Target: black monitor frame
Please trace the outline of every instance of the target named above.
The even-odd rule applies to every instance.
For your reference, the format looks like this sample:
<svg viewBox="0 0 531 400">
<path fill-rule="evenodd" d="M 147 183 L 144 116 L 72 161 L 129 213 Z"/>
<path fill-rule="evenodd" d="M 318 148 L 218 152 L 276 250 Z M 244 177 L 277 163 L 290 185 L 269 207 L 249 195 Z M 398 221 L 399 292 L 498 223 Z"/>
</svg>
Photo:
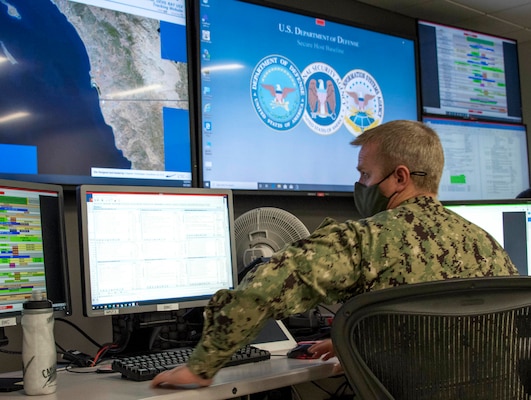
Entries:
<svg viewBox="0 0 531 400">
<path fill-rule="evenodd" d="M 77 191 L 77 198 L 79 223 L 80 255 L 82 268 L 83 312 L 85 316 L 91 317 L 146 313 L 161 313 L 205 306 L 212 295 L 220 288 L 233 289 L 237 283 L 237 273 L 234 232 L 233 228 L 234 218 L 232 192 L 228 190 L 220 190 L 196 188 L 157 187 L 100 185 L 80 185 Z M 153 198 L 160 197 L 180 196 L 183 200 L 210 196 L 222 200 L 223 206 L 217 207 L 225 210 L 222 221 L 218 221 L 219 225 L 213 226 L 214 222 L 204 222 L 212 229 L 223 229 L 222 244 L 215 244 L 223 247 L 224 262 L 223 271 L 228 274 L 226 278 L 229 283 L 221 288 L 214 284 L 200 294 L 196 292 L 184 295 L 177 292 L 173 293 L 167 286 L 162 298 L 140 298 L 148 288 L 137 288 L 135 294 L 126 294 L 130 297 L 116 303 L 106 300 L 93 301 L 93 296 L 95 281 L 91 274 L 97 272 L 94 255 L 96 250 L 103 251 L 103 247 L 93 247 L 88 243 L 96 243 L 89 229 L 94 220 L 90 219 L 88 205 L 98 195 L 108 197 L 115 195 L 121 200 L 125 194 L 138 199 L 145 195 L 151 198 L 146 204 L 136 202 L 134 213 L 139 218 L 147 218 L 143 221 L 150 221 L 145 212 L 159 211 L 158 206 L 153 206 L 151 202 Z M 189 269 L 194 248 L 187 248 L 186 252 L 182 253 L 181 268 Z M 146 232 L 150 229 L 148 225 L 141 226 L 140 219 L 126 219 L 131 229 L 145 228 Z M 190 204 L 189 210 L 202 212 L 201 204 Z M 177 260 L 178 255 L 160 257 L 160 262 L 166 262 L 171 259 Z M 109 251 L 112 240 L 100 239 Z M 152 254 L 146 257 L 146 262 L 156 263 Z M 111 210 L 107 202 L 103 207 L 105 212 Z M 165 273 L 172 273 L 168 264 Z M 115 292 L 109 292 L 107 298 L 114 296 Z M 189 220 L 185 226 L 191 229 Z M 119 212 L 113 208 L 112 214 Z M 159 229 L 169 229 L 166 225 Z M 121 210 L 124 214 L 128 208 Z M 166 221 L 158 221 L 159 225 Z M 158 229 L 152 225 L 151 229 Z M 125 241 L 125 246 L 130 242 Z M 165 251 L 163 247 L 159 251 Z M 120 266 L 124 268 L 123 262 Z M 195 226 L 191 228 L 199 229 Z"/>
</svg>

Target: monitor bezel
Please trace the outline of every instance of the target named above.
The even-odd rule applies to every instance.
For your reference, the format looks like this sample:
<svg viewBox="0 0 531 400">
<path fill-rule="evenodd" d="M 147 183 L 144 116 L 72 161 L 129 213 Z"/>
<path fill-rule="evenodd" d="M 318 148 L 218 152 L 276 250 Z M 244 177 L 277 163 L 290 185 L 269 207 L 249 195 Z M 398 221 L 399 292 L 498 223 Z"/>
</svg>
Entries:
<svg viewBox="0 0 531 400">
<path fill-rule="evenodd" d="M 504 199 L 481 199 L 459 200 L 441 200 L 442 206 L 448 206 L 485 205 L 509 205 L 513 204 L 516 205 L 520 204 L 525 205 L 531 205 L 531 198 L 506 198 Z"/>
<path fill-rule="evenodd" d="M 225 196 L 227 200 L 227 206 L 230 237 L 230 245 L 232 269 L 232 287 L 226 289 L 236 288 L 237 282 L 236 249 L 234 231 L 234 218 L 233 195 L 232 190 L 218 189 L 188 188 L 176 187 L 152 186 L 90 185 L 79 185 L 77 189 L 77 199 L 79 226 L 79 237 L 81 272 L 82 288 L 82 302 L 83 314 L 87 317 L 94 317 L 157 312 L 164 312 L 206 306 L 215 292 L 200 298 L 177 297 L 158 302 L 153 301 L 148 304 L 142 304 L 133 307 L 115 308 L 105 310 L 92 308 L 91 299 L 91 290 L 90 267 L 87 225 L 87 205 L 85 200 L 87 193 L 94 192 L 127 193 L 145 193 L 186 194 Z"/>
</svg>

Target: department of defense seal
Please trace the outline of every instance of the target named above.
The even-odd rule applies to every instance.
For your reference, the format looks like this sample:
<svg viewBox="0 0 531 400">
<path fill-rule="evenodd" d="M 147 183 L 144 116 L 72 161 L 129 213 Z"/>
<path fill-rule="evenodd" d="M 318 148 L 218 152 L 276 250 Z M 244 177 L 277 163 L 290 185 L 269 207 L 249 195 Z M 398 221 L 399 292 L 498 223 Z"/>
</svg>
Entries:
<svg viewBox="0 0 531 400">
<path fill-rule="evenodd" d="M 304 113 L 306 102 L 306 95 L 304 83 L 300 73 L 296 66 L 288 59 L 280 55 L 269 55 L 258 62 L 252 73 L 250 83 L 252 102 L 255 109 L 258 115 L 263 122 L 273 129 L 281 131 L 289 130 L 295 127 L 300 121 Z"/>
</svg>

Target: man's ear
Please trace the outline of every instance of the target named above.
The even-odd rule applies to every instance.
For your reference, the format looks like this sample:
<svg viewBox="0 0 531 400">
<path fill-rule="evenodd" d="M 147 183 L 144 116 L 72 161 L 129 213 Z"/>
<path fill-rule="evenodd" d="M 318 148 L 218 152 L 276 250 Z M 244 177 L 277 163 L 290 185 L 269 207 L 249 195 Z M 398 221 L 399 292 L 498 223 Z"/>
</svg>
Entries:
<svg viewBox="0 0 531 400">
<path fill-rule="evenodd" d="M 406 166 L 402 165 L 400 165 L 395 169 L 396 181 L 399 186 L 398 190 L 400 191 L 402 190 L 410 184 L 411 178 L 409 170 Z"/>
</svg>

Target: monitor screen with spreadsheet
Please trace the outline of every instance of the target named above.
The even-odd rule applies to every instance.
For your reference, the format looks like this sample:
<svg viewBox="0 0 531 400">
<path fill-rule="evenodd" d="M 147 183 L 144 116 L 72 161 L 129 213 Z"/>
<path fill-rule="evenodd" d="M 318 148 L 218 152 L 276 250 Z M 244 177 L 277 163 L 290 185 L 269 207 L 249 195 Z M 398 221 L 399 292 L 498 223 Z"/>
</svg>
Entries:
<svg viewBox="0 0 531 400">
<path fill-rule="evenodd" d="M 438 133 L 444 149 L 445 163 L 439 189 L 439 199 L 444 200 L 481 200 L 514 198 L 519 193 L 529 187 L 529 167 L 526 125 L 429 117 L 424 117 L 422 121 L 432 128 Z"/>
<path fill-rule="evenodd" d="M 448 208 L 484 229 L 489 233 L 503 246 L 518 269 L 521 275 L 531 275 L 531 200 L 527 199 L 510 199 L 508 200 L 478 201 L 443 201 L 443 204 Z"/>
<path fill-rule="evenodd" d="M 418 24 L 419 56 L 423 113 L 459 118 L 483 120 L 494 120 L 515 123 L 522 123 L 522 109 L 517 40 L 490 35 L 475 31 L 419 20 Z"/>
<path fill-rule="evenodd" d="M 63 191 L 61 186 L 46 184 L 17 181 L 0 180 L 0 327 L 16 324 L 22 313 L 22 304 L 31 297 L 33 291 L 39 291 L 48 299 L 52 301 L 55 316 L 70 315 L 70 296 L 67 263 L 63 207 Z"/>
<path fill-rule="evenodd" d="M 177 310 L 187 308 L 204 306 L 217 290 L 234 288 L 236 281 L 235 250 L 233 234 L 233 215 L 232 194 L 230 190 L 215 190 L 184 188 L 158 187 L 83 185 L 78 188 L 81 258 L 83 269 L 83 289 L 84 315 L 96 316 Z"/>
</svg>

